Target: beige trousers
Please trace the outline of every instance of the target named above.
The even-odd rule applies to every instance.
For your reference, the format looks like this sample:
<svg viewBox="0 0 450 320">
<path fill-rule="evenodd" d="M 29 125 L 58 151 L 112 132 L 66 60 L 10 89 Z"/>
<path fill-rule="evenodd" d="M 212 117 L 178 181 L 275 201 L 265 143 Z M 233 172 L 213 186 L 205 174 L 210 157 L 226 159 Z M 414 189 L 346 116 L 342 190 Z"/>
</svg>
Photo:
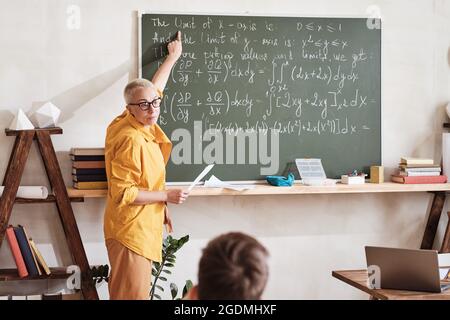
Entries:
<svg viewBox="0 0 450 320">
<path fill-rule="evenodd" d="M 151 270 L 152 268 L 151 261 L 132 251 L 123 245 L 118 241 L 113 239 L 106 240 L 106 245 L 111 268 L 108 283 L 108 287 L 110 296 L 110 300 L 148 300 L 151 286 Z"/>
</svg>

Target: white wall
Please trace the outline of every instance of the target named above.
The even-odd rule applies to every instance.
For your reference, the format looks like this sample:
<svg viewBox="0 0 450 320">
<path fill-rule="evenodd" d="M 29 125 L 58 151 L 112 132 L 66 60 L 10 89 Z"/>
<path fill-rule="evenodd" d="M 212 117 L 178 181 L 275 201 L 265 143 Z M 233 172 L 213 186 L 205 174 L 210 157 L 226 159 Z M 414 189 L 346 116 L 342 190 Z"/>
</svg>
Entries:
<svg viewBox="0 0 450 320">
<path fill-rule="evenodd" d="M 42 0 L 0 0 L 0 128 L 6 128 L 19 108 L 29 112 L 43 101 L 51 101 L 63 110 L 62 127 L 65 134 L 52 136 L 67 184 L 71 185 L 69 149 L 75 146 L 91 147 L 103 145 L 106 125 L 124 108 L 121 93 L 128 80 L 136 77 L 136 10 L 177 12 L 243 13 L 272 15 L 287 13 L 300 16 L 367 16 L 367 7 L 377 5 L 383 17 L 382 47 L 383 163 L 388 174 L 394 170 L 401 155 L 432 157 L 438 162 L 441 155 L 441 127 L 446 118 L 443 107 L 450 99 L 450 0 L 382 1 L 341 0 L 243 1 L 138 1 L 74 0 L 70 1 Z M 331 270 L 364 268 L 364 244 L 419 248 L 424 230 L 431 194 L 410 194 L 223 197 L 191 197 L 184 206 L 172 207 L 175 224 L 175 236 L 189 234 L 192 238 L 181 251 L 172 280 L 182 287 L 185 279 L 196 279 L 197 263 L 203 247 L 210 238 L 227 231 L 240 230 L 255 235 L 267 246 L 271 254 L 270 265 L 271 274 L 265 297 L 271 299 L 366 299 L 365 295 L 331 277 Z M 52 264 L 67 265 L 71 263 L 56 210 L 52 205 L 15 205 L 10 223 L 23 223 Z M 108 263 L 103 241 L 102 222 L 105 199 L 91 199 L 73 206 L 90 264 Z M 22 181 L 22 185 L 47 184 L 37 149 L 33 147 Z M 60 284 L 42 282 L 33 284 L 21 282 L 0 285 L 0 294 L 7 292 L 32 292 L 47 288 L 53 292 Z M 0 134 L 0 176 L 4 175 L 14 139 Z M 66 27 L 67 7 L 73 3 L 81 8 L 81 30 L 71 31 Z M 0 247 L 0 268 L 15 266 L 7 244 Z M 447 220 L 444 214 L 435 247 L 437 247 Z M 102 298 L 108 298 L 104 284 L 99 290 Z"/>
</svg>

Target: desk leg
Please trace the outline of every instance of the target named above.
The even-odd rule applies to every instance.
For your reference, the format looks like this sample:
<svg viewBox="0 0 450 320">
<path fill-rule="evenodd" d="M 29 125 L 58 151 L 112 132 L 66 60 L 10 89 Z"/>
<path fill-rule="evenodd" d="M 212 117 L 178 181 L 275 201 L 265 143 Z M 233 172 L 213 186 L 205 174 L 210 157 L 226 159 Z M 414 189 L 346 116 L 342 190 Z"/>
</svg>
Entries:
<svg viewBox="0 0 450 320">
<path fill-rule="evenodd" d="M 447 225 L 442 244 L 440 251 L 440 253 L 449 253 L 450 251 L 450 210 L 448 213 L 447 211 L 448 219 L 449 219 Z"/>
<path fill-rule="evenodd" d="M 433 192 L 434 195 L 430 212 L 424 234 L 421 246 L 421 249 L 432 249 L 433 244 L 439 221 L 444 204 L 446 195 L 446 193 L 440 191 L 438 192 Z"/>
</svg>

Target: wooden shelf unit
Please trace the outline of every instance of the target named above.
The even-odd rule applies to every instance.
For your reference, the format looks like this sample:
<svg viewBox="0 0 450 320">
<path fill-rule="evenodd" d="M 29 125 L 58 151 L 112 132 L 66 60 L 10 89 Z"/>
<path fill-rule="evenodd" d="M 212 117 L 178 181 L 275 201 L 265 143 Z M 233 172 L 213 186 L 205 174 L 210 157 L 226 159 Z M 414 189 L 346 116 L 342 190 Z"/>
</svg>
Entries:
<svg viewBox="0 0 450 320">
<path fill-rule="evenodd" d="M 67 273 L 66 268 L 62 267 L 59 267 L 55 268 L 50 268 L 50 275 L 30 276 L 22 278 L 20 278 L 18 274 L 17 269 L 0 269 L 0 281 L 7 281 L 30 280 L 53 279 L 64 279 L 70 276 L 71 274 L 72 273 Z"/>
<path fill-rule="evenodd" d="M 16 198 L 15 201 L 16 204 L 22 204 L 41 203 L 52 203 L 56 202 L 56 198 L 52 195 L 50 195 L 45 199 L 36 199 L 20 198 Z M 84 197 L 70 197 L 70 201 L 73 202 L 84 202 Z"/>
<path fill-rule="evenodd" d="M 9 222 L 12 211 L 13 205 L 17 203 L 31 204 L 32 203 L 55 203 L 57 208 L 66 238 L 67 244 L 74 262 L 81 270 L 81 289 L 83 297 L 90 300 L 98 300 L 98 294 L 91 276 L 90 268 L 72 208 L 71 201 L 84 202 L 83 197 L 70 197 L 67 192 L 53 145 L 50 136 L 52 134 L 62 134 L 62 128 L 50 128 L 46 129 L 24 130 L 19 131 L 6 129 L 5 132 L 7 136 L 15 136 L 16 138 L 9 160 L 3 182 L 4 190 L 0 199 L 0 246 L 2 245 Z M 21 179 L 33 140 L 37 141 L 38 146 L 53 193 L 45 199 L 28 199 L 16 198 L 17 193 Z M 18 277 L 17 270 L 12 270 L 0 270 L 0 277 L 7 279 L 21 280 L 32 279 L 45 279 L 55 277 L 68 276 L 55 268 L 53 275 L 48 276 L 32 277 L 22 278 Z"/>
</svg>

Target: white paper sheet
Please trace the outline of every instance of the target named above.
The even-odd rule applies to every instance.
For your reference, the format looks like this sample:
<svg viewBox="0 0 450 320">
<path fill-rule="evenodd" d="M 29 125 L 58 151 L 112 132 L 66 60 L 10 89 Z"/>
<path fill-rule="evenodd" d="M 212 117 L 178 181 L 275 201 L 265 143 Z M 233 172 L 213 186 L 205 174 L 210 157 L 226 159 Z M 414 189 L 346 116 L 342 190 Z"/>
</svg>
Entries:
<svg viewBox="0 0 450 320">
<path fill-rule="evenodd" d="M 235 185 L 222 181 L 213 175 L 205 182 L 204 186 L 206 187 L 219 188 L 233 189 L 231 190 L 242 191 L 248 189 L 252 189 L 256 187 L 253 185 Z"/>
<path fill-rule="evenodd" d="M 189 193 L 195 185 L 199 183 L 202 178 L 207 175 L 209 171 L 213 168 L 214 164 L 210 164 L 203 170 L 191 184 L 188 188 Z"/>
<path fill-rule="evenodd" d="M 449 176 L 450 172 L 450 133 L 443 133 L 442 140 L 442 174 L 445 175 Z"/>
<path fill-rule="evenodd" d="M 46 199 L 48 196 L 48 189 L 44 186 L 19 186 L 18 191 L 16 197 L 22 198 L 35 199 Z M 0 186 L 0 196 L 3 192 L 5 186 Z"/>
</svg>

